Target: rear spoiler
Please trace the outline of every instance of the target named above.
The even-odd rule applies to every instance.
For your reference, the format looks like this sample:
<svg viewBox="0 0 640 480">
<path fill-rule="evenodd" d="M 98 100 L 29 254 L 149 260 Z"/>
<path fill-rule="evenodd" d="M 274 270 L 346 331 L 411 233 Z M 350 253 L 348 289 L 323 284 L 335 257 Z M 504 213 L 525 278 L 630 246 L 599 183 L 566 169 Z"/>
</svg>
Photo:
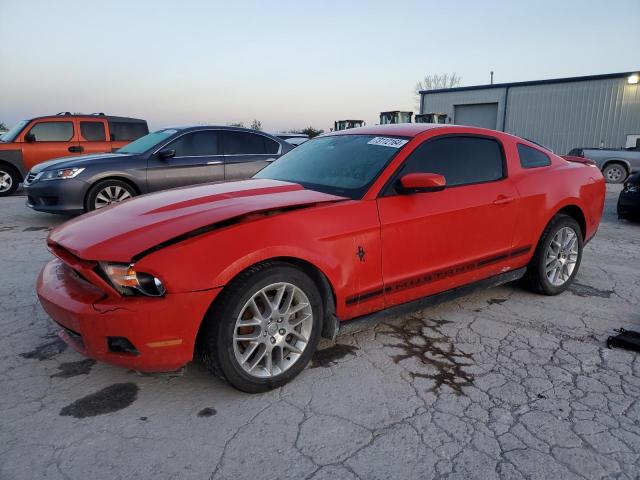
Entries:
<svg viewBox="0 0 640 480">
<path fill-rule="evenodd" d="M 580 163 L 592 166 L 597 166 L 596 162 L 588 158 L 584 157 L 575 156 L 569 155 L 565 155 L 561 156 L 564 160 L 575 163 Z"/>
</svg>

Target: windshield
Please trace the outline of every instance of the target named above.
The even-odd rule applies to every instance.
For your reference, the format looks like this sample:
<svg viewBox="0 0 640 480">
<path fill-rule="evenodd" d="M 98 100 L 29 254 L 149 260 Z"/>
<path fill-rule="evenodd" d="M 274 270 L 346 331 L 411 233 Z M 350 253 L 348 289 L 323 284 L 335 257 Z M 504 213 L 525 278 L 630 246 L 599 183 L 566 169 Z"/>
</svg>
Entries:
<svg viewBox="0 0 640 480">
<path fill-rule="evenodd" d="M 178 131 L 174 129 L 166 129 L 150 133 L 136 140 L 117 150 L 117 153 L 130 154 L 138 154 L 143 153 L 157 146 L 165 140 L 176 133 Z"/>
<path fill-rule="evenodd" d="M 318 138 L 305 142 L 256 174 L 253 178 L 264 178 L 298 183 L 308 188 L 332 194 L 358 199 L 364 195 L 373 182 L 394 156 L 409 140 L 396 137 L 378 137 L 371 135 L 338 135 Z"/>
<path fill-rule="evenodd" d="M 8 131 L 0 137 L 0 141 L 5 142 L 13 142 L 22 130 L 28 123 L 28 120 L 21 120 Z"/>
</svg>

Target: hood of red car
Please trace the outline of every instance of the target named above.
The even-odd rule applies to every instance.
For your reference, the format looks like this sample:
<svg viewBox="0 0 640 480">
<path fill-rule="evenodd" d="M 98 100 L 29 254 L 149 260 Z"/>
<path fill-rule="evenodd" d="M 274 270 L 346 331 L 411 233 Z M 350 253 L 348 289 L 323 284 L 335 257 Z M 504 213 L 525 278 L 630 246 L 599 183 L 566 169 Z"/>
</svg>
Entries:
<svg viewBox="0 0 640 480">
<path fill-rule="evenodd" d="M 49 241 L 59 245 L 81 259 L 123 262 L 129 262 L 137 255 L 160 244 L 197 230 L 250 214 L 293 207 L 310 206 L 320 203 L 340 201 L 346 198 L 306 189 L 298 184 L 265 179 L 252 179 L 241 181 L 199 185 L 163 191 L 143 196 L 81 216 L 54 229 L 49 236 Z"/>
</svg>

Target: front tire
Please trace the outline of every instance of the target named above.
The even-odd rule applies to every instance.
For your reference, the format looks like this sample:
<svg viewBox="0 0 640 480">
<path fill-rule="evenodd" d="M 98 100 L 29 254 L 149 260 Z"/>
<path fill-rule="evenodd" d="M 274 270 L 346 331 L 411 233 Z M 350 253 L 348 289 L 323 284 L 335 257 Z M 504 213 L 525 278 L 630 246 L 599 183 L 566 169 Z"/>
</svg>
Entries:
<svg viewBox="0 0 640 480">
<path fill-rule="evenodd" d="M 278 387 L 290 381 L 304 369 L 316 349 L 322 327 L 323 303 L 318 289 L 312 279 L 304 272 L 284 262 L 268 262 L 253 267 L 242 273 L 225 288 L 206 316 L 199 339 L 199 348 L 203 361 L 212 373 L 243 392 L 258 393 Z"/>
<path fill-rule="evenodd" d="M 560 214 L 553 217 L 545 229 L 537 246 L 533 257 L 528 265 L 525 280 L 526 285 L 537 292 L 549 295 L 556 295 L 564 291 L 570 286 L 578 272 L 581 261 L 583 248 L 583 236 L 580 226 L 571 216 Z"/>
<path fill-rule="evenodd" d="M 627 169 L 623 164 L 614 162 L 615 163 L 610 163 L 603 169 L 602 173 L 607 183 L 620 184 L 624 182 L 628 175 Z"/>
<path fill-rule="evenodd" d="M 12 194 L 16 191 L 21 180 L 19 173 L 16 169 L 8 165 L 0 164 L 0 197 L 8 196 Z"/>
<path fill-rule="evenodd" d="M 85 204 L 85 211 L 91 211 L 106 207 L 112 204 L 118 203 L 136 196 L 136 192 L 131 185 L 123 181 L 115 179 L 108 179 L 99 182 L 92 186 L 87 194 Z"/>
</svg>

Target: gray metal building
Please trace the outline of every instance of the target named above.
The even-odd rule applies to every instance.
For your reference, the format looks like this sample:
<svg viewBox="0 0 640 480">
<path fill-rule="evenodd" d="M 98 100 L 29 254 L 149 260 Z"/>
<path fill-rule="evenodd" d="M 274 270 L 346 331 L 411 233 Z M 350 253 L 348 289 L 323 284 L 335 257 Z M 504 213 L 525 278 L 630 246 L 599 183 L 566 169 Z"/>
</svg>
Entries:
<svg viewBox="0 0 640 480">
<path fill-rule="evenodd" d="M 640 85 L 637 72 L 620 73 L 557 79 L 486 85 L 421 91 L 421 114 L 446 114 L 447 123 L 479 126 L 509 132 L 547 146 L 562 155 L 575 147 L 600 147 L 616 148 L 633 145 L 640 134 Z"/>
</svg>

